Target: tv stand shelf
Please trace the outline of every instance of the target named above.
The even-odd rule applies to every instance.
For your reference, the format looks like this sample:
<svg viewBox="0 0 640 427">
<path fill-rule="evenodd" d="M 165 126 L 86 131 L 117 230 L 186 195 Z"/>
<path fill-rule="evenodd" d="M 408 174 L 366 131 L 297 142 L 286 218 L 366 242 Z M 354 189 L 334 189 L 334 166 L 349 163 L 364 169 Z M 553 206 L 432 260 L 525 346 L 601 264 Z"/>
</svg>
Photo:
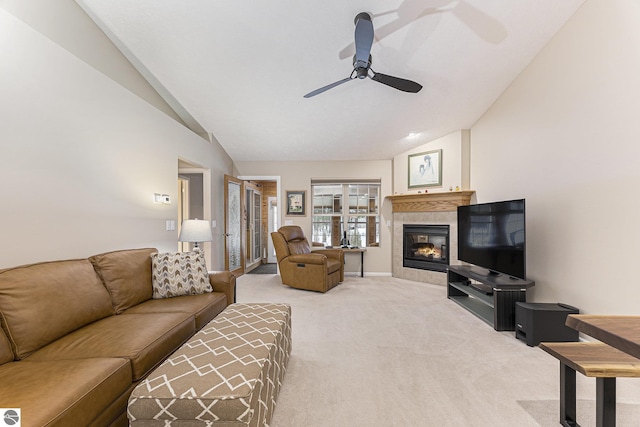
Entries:
<svg viewBox="0 0 640 427">
<path fill-rule="evenodd" d="M 489 274 L 488 270 L 473 266 L 457 265 L 448 267 L 448 274 L 447 297 L 471 312 L 490 325 L 497 331 L 515 331 L 515 302 L 526 302 L 526 293 L 528 288 L 534 286 L 534 281 L 512 278 L 506 275 L 497 275 Z"/>
</svg>

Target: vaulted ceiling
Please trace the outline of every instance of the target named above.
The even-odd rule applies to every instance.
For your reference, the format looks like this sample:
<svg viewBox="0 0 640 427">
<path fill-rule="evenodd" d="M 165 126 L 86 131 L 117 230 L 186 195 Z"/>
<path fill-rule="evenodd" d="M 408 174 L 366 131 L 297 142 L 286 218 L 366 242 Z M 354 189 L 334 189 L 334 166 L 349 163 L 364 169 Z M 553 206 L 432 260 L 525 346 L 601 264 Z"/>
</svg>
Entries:
<svg viewBox="0 0 640 427">
<path fill-rule="evenodd" d="M 320 2 L 287 1 L 133 0 L 76 0 L 147 79 L 184 118 L 215 138 L 235 161 L 286 160 L 360 160 L 387 159 L 452 132 L 472 126 L 581 5 L 584 0 L 324 0 Z M 416 81 L 424 87 L 418 94 L 405 93 L 369 79 L 350 81 L 309 99 L 303 98 L 306 93 L 349 76 L 353 68 L 355 15 L 363 11 L 371 14 L 375 35 L 371 50 L 373 71 Z"/>
</svg>

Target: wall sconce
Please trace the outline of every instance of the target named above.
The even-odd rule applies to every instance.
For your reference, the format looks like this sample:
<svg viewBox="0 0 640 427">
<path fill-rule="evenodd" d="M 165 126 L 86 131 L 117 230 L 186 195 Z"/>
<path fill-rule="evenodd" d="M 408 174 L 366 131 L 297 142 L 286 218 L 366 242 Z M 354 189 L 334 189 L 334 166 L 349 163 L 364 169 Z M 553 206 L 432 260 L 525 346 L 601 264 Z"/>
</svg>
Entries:
<svg viewBox="0 0 640 427">
<path fill-rule="evenodd" d="M 154 203 L 158 204 L 162 203 L 163 204 L 171 204 L 170 196 L 166 194 L 164 194 L 154 193 L 153 198 Z"/>
</svg>

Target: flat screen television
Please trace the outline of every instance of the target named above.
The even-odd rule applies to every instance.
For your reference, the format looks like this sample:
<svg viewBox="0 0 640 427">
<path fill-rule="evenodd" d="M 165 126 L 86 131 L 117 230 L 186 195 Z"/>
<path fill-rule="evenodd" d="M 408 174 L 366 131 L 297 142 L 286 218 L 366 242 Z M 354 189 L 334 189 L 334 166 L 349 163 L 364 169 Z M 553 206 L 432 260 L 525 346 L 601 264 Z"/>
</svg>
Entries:
<svg viewBox="0 0 640 427">
<path fill-rule="evenodd" d="M 502 274 L 521 279 L 526 279 L 526 249 L 525 214 L 525 199 L 513 200 L 462 206 L 457 207 L 458 239 L 458 260 L 463 261 L 489 270 L 489 274 L 494 275 Z"/>
</svg>

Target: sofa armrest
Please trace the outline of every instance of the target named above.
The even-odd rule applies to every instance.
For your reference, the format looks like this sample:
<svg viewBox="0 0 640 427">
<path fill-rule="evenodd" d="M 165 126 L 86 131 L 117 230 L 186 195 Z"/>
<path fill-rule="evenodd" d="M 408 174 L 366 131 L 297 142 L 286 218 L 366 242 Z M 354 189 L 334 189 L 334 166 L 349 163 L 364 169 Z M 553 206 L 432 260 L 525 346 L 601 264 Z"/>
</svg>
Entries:
<svg viewBox="0 0 640 427">
<path fill-rule="evenodd" d="M 209 271 L 209 280 L 214 292 L 221 292 L 226 294 L 227 298 L 227 306 L 235 302 L 236 298 L 235 294 L 236 282 L 236 277 L 231 272 L 227 271 Z"/>
<path fill-rule="evenodd" d="M 315 250 L 313 253 L 305 254 L 301 254 L 291 255 L 285 259 L 288 262 L 298 264 L 298 263 L 303 264 L 312 264 L 321 265 L 326 264 L 326 256 L 322 254 L 318 254 Z"/>
</svg>

